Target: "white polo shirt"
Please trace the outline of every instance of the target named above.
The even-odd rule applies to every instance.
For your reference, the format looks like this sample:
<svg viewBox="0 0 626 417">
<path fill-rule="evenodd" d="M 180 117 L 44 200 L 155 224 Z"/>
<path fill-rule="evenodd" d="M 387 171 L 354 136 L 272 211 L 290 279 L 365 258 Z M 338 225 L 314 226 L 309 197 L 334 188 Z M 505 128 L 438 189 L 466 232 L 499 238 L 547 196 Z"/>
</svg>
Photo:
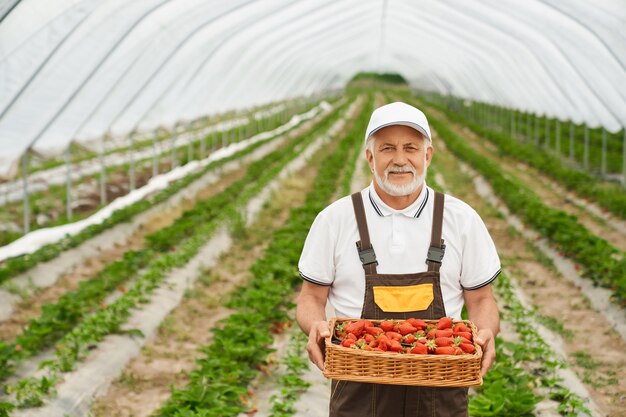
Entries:
<svg viewBox="0 0 626 417">
<path fill-rule="evenodd" d="M 299 270 L 303 279 L 318 285 L 330 286 L 329 301 L 339 317 L 360 317 L 363 305 L 365 286 L 365 273 L 359 258 L 355 242 L 360 240 L 352 202 L 349 195 L 331 204 L 318 214 L 308 234 L 299 263 Z M 463 290 L 478 289 L 492 282 L 500 272 L 501 265 L 494 243 L 478 213 L 466 203 L 449 195 L 445 195 L 442 237 L 446 246 L 441 268 L 441 289 L 447 315 L 459 320 L 463 304 Z M 372 185 L 361 191 L 363 199 L 370 237 L 378 262 L 377 271 L 381 274 L 407 274 L 427 271 L 426 257 L 430 243 L 434 202 L 434 191 L 425 185 L 415 202 L 403 210 L 396 210 L 386 205 L 380 198 Z"/>
</svg>

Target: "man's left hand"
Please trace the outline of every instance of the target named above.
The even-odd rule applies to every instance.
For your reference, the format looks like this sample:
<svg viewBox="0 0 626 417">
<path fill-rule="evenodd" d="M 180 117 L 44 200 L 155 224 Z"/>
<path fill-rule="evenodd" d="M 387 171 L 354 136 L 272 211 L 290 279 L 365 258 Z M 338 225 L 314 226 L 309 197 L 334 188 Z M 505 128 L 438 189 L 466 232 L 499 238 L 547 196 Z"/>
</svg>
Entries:
<svg viewBox="0 0 626 417">
<path fill-rule="evenodd" d="M 482 347 L 483 351 L 482 361 L 481 366 L 481 377 L 484 376 L 494 363 L 496 355 L 495 344 L 495 338 L 491 329 L 487 328 L 479 330 L 477 334 L 475 339 L 476 343 Z"/>
</svg>

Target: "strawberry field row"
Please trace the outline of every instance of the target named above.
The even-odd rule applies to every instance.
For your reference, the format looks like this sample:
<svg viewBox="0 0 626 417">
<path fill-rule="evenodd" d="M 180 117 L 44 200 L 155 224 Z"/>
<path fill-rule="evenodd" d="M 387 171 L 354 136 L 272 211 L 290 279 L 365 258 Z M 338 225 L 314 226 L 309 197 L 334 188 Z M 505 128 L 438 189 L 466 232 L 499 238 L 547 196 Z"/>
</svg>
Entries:
<svg viewBox="0 0 626 417">
<path fill-rule="evenodd" d="M 242 179 L 224 192 L 198 203 L 194 209 L 187 211 L 171 225 L 146 236 L 147 249 L 126 252 L 122 260 L 111 263 L 90 280 L 81 282 L 76 290 L 65 294 L 57 301 L 45 304 L 39 317 L 31 320 L 20 335 L 12 343 L 0 342 L 0 381 L 11 374 L 17 362 L 29 357 L 52 344 L 71 329 L 87 315 L 97 309 L 106 295 L 135 275 L 160 253 L 171 249 L 183 239 L 194 232 L 194 224 L 201 224 L 215 218 L 223 207 L 236 199 L 245 184 Z M 269 139 L 257 143 L 232 156 L 229 160 L 243 157 L 269 141 Z M 270 160 L 266 163 L 270 166 L 274 161 Z M 192 177 L 197 178 L 196 173 Z"/>
<path fill-rule="evenodd" d="M 515 294 L 510 280 L 505 273 L 501 273 L 493 285 L 499 300 L 499 308 L 502 320 L 513 326 L 521 341 L 516 343 L 498 338 L 496 345 L 497 352 L 495 364 L 486 375 L 481 386 L 476 388 L 476 395 L 470 396 L 469 407 L 470 415 L 476 417 L 509 416 L 521 416 L 532 415 L 537 405 L 545 397 L 533 391 L 543 386 L 549 390 L 548 396 L 558 402 L 558 411 L 565 416 L 572 417 L 588 411 L 584 406 L 581 398 L 564 387 L 562 378 L 556 374 L 559 369 L 566 366 L 564 362 L 558 359 L 536 330 L 530 323 L 538 321 L 535 313 L 524 308 Z M 429 185 L 438 191 L 447 192 L 436 180 L 437 168 L 431 164 L 429 171 Z"/>
<path fill-rule="evenodd" d="M 339 186 L 339 181 L 346 166 L 345 161 L 350 149 L 361 144 L 362 137 L 369 115 L 367 111 L 361 111 L 356 123 L 338 144 L 331 156 L 323 160 L 311 192 L 307 194 L 304 205 L 291 210 L 286 224 L 274 232 L 269 245 L 264 254 L 250 269 L 253 278 L 236 292 L 226 305 L 237 311 L 221 322 L 221 328 L 213 329 L 214 337 L 213 342 L 202 349 L 204 356 L 197 361 L 197 367 L 190 375 L 190 382 L 186 387 L 173 390 L 171 399 L 158 412 L 157 416 L 235 416 L 246 409 L 245 399 L 248 384 L 258 372 L 257 365 L 263 362 L 269 353 L 272 340 L 272 326 L 278 322 L 283 322 L 289 319 L 287 311 L 294 307 L 289 298 L 300 281 L 296 267 L 304 239 L 314 218 L 326 205 Z M 371 100 L 366 107 L 368 111 L 371 106 Z"/>
<path fill-rule="evenodd" d="M 42 365 L 48 370 L 48 376 L 44 378 L 28 378 L 20 381 L 11 387 L 21 405 L 28 406 L 40 404 L 44 389 L 63 372 L 71 370 L 79 359 L 85 356 L 88 350 L 100 341 L 105 335 L 119 331 L 133 308 L 146 299 L 172 269 L 184 265 L 199 249 L 220 225 L 227 221 L 231 221 L 238 216 L 238 207 L 257 193 L 292 159 L 342 112 L 338 111 L 335 115 L 328 116 L 308 134 L 295 140 L 261 160 L 254 163 L 249 167 L 244 178 L 238 181 L 213 199 L 211 204 L 199 204 L 193 211 L 209 211 L 209 207 L 213 207 L 214 218 L 200 219 L 196 218 L 197 223 L 192 235 L 186 237 L 177 245 L 175 249 L 154 258 L 134 283 L 131 289 L 111 304 L 103 308 L 75 327 L 56 344 L 55 358 Z"/>
<path fill-rule="evenodd" d="M 495 192 L 507 205 L 511 211 L 549 240 L 567 256 L 581 264 L 583 275 L 591 279 L 597 284 L 612 289 L 619 304 L 626 303 L 626 260 L 621 252 L 604 240 L 598 237 L 580 224 L 575 217 L 557 209 L 548 206 L 530 189 L 514 178 L 503 173 L 498 163 L 480 154 L 470 146 L 449 127 L 446 123 L 431 115 L 430 122 L 445 142 L 452 153 L 472 166 L 490 182 Z"/>
<path fill-rule="evenodd" d="M 53 259 L 64 251 L 76 247 L 87 240 L 120 223 L 131 221 L 133 217 L 155 205 L 167 200 L 173 195 L 210 171 L 252 152 L 266 141 L 262 141 L 248 148 L 238 152 L 228 157 L 211 163 L 202 169 L 173 183 L 166 188 L 150 198 L 141 200 L 114 212 L 111 216 L 99 224 L 91 225 L 76 235 L 68 236 L 56 243 L 46 245 L 34 253 L 8 259 L 0 265 L 0 283 L 4 282 L 21 273 L 28 271 L 40 263 Z M 272 130 L 278 126 L 268 124 L 268 128 Z"/>
<path fill-rule="evenodd" d="M 462 114 L 436 102 L 429 102 L 435 107 L 444 112 L 449 120 L 466 125 L 481 137 L 487 139 L 497 146 L 499 153 L 512 157 L 533 167 L 562 184 L 569 189 L 584 197 L 593 199 L 596 203 L 623 219 L 626 219 L 626 194 L 623 187 L 618 184 L 605 181 L 593 175 L 571 167 L 564 163 L 561 157 L 538 147 L 532 143 L 519 141 L 507 134 L 490 129 L 484 124 L 477 123 L 469 119 Z M 619 150 L 610 154 L 620 154 Z"/>
</svg>

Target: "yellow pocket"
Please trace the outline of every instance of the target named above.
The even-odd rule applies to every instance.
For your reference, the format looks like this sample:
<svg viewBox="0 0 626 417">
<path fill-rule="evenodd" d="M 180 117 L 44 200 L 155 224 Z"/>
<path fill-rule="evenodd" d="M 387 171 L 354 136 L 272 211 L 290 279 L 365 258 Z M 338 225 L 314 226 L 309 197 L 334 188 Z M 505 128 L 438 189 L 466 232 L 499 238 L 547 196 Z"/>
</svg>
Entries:
<svg viewBox="0 0 626 417">
<path fill-rule="evenodd" d="M 433 292 L 433 284 L 422 284 L 410 286 L 373 286 L 374 301 L 383 312 L 400 312 L 419 311 L 426 310 L 432 302 L 434 297 Z"/>
</svg>

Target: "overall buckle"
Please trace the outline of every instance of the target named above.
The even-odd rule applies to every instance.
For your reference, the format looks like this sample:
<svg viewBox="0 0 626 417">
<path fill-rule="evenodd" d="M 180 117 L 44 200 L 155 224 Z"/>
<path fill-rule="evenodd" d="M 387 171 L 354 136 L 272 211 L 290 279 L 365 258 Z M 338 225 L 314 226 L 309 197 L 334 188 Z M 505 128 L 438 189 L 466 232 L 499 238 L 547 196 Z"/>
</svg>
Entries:
<svg viewBox="0 0 626 417">
<path fill-rule="evenodd" d="M 373 247 L 369 247 L 371 248 L 363 249 L 358 248 L 359 257 L 363 265 L 368 265 L 374 263 L 378 265 Z"/>
<path fill-rule="evenodd" d="M 433 262 L 441 264 L 445 251 L 445 246 L 443 243 L 441 248 L 434 246 L 430 246 L 428 251 L 427 258 L 427 262 Z"/>
</svg>

